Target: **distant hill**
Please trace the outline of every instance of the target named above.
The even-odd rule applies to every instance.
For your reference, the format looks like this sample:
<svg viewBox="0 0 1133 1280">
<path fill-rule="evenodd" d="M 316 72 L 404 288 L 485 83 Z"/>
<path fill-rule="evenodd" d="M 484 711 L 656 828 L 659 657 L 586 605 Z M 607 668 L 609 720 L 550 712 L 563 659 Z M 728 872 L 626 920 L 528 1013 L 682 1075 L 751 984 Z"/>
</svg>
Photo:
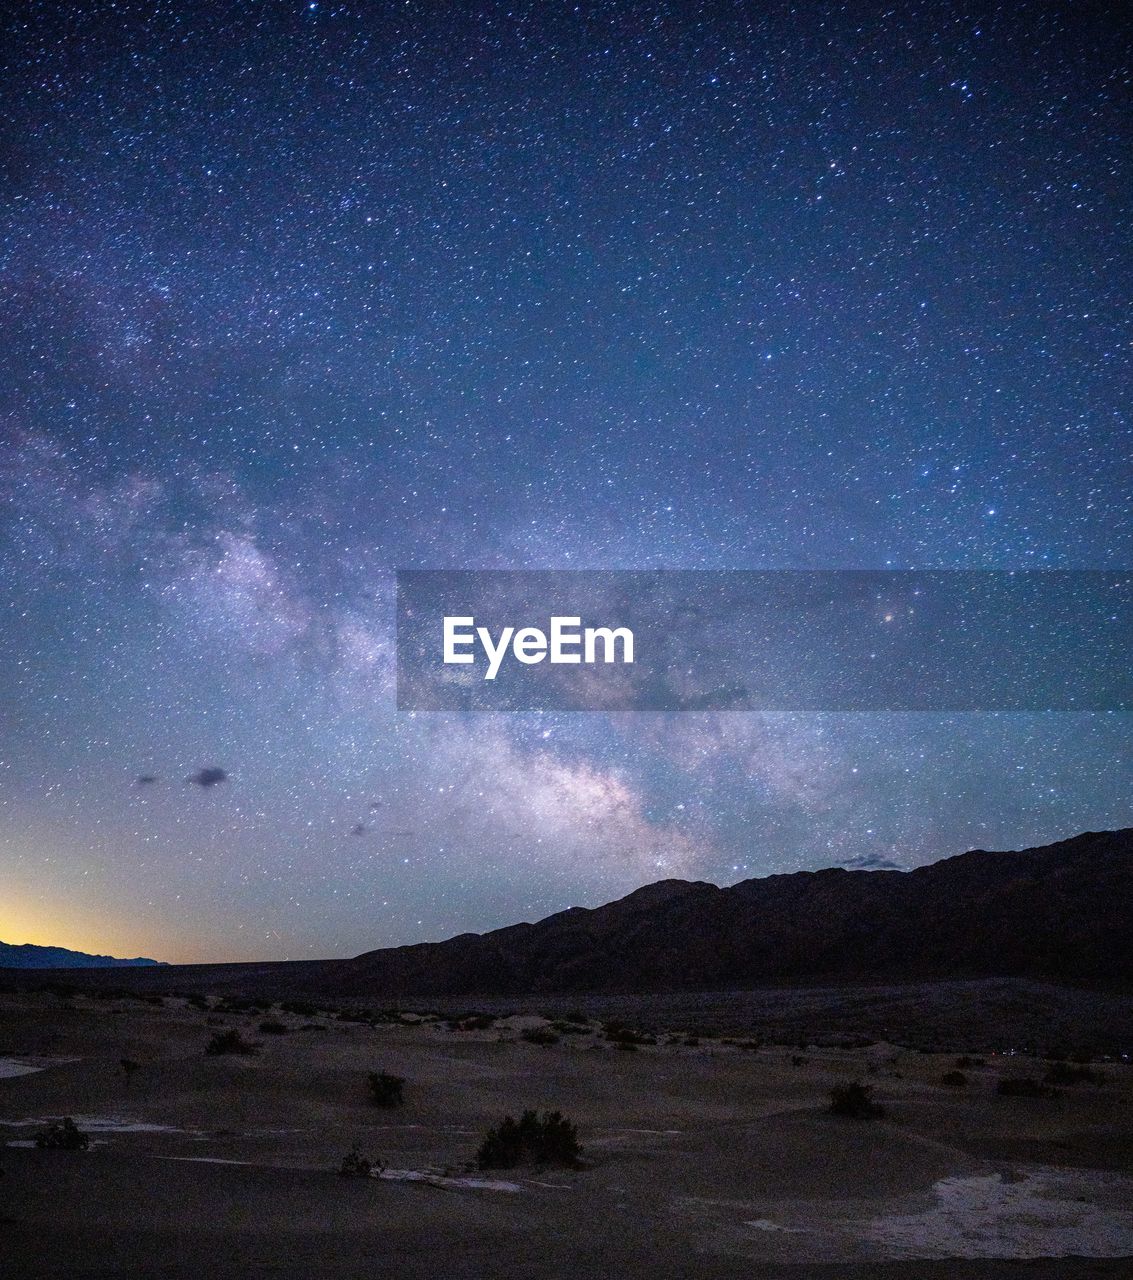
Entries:
<svg viewBox="0 0 1133 1280">
<path fill-rule="evenodd" d="M 973 851 L 910 871 L 829 869 L 751 879 L 724 889 L 705 882 L 661 881 L 597 909 L 573 908 L 545 919 L 441 942 L 372 951 L 347 962 L 327 962 L 326 989 L 362 995 L 442 995 L 620 991 L 636 992 L 742 988 L 780 980 L 841 980 L 1023 975 L 1073 981 L 1127 982 L 1133 978 L 1133 829 L 1081 835 L 1049 846 L 1012 852 Z"/>
<path fill-rule="evenodd" d="M 58 947 L 40 946 L 29 944 L 12 944 L 0 942 L 0 968 L 38 969 L 73 968 L 139 967 L 160 965 L 164 963 L 146 958 L 121 959 L 108 956 L 90 954 Z"/>
</svg>

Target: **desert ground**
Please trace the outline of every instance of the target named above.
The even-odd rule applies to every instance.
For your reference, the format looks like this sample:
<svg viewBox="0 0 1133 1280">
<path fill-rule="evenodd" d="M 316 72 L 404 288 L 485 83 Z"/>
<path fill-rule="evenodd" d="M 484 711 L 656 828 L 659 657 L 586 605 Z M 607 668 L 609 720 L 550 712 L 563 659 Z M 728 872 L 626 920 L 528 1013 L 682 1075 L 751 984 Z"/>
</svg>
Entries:
<svg viewBox="0 0 1133 1280">
<path fill-rule="evenodd" d="M 12 991 L 0 995 L 0 1276 L 560 1277 L 1000 1278 L 1129 1277 L 1133 1269 L 1133 1069 L 1118 1056 L 1101 1055 L 1084 1071 L 1009 1048 L 973 1055 L 961 1045 L 937 1052 L 852 1036 L 822 1045 L 750 1040 L 696 1021 L 693 996 L 665 1008 L 680 1023 L 632 1022 L 588 1001 L 497 1008 L 493 1017 L 402 1010 L 248 1007 L 240 999 Z M 528 1108 L 562 1110 L 577 1126 L 583 1167 L 476 1168 L 475 1156 L 487 1128 Z M 854 1118 L 830 1114 L 831 1089 L 854 1079 L 869 1085 L 884 1115 Z M 90 1138 L 86 1150 L 40 1150 L 35 1136 L 66 1115 Z M 371 1071 L 404 1078 L 404 1104 L 382 1108 L 369 1097 Z M 233 1028 L 256 1053 L 206 1055 L 209 1040 Z M 375 1177 L 341 1176 L 342 1159 L 353 1149 L 375 1162 Z M 1039 1097 L 1002 1096 L 1000 1079 L 1037 1081 Z M 960 1071 L 965 1083 L 943 1084 L 944 1073 Z"/>
</svg>

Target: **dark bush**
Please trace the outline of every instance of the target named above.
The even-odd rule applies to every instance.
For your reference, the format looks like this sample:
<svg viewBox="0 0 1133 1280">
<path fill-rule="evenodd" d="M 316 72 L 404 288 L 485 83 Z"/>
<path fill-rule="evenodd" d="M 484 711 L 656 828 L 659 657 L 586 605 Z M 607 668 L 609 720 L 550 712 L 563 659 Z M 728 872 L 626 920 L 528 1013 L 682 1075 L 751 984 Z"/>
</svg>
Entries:
<svg viewBox="0 0 1133 1280">
<path fill-rule="evenodd" d="M 280 1003 L 281 1012 L 289 1013 L 296 1016 L 309 1018 L 318 1015 L 318 1006 L 301 1000 L 288 1000 Z"/>
<path fill-rule="evenodd" d="M 1058 1086 L 1068 1086 L 1086 1082 L 1097 1084 L 1102 1082 L 1103 1077 L 1087 1065 L 1077 1065 L 1065 1062 L 1056 1062 L 1051 1065 L 1044 1078 L 1046 1084 Z"/>
<path fill-rule="evenodd" d="M 371 1072 L 368 1077 L 369 1086 L 372 1102 L 377 1106 L 390 1108 L 402 1105 L 404 1100 L 403 1095 L 404 1078 L 384 1072 Z"/>
<path fill-rule="evenodd" d="M 448 1022 L 451 1030 L 464 1032 L 490 1029 L 496 1021 L 495 1015 L 483 1013 L 474 1013 L 461 1017 L 453 1018 Z"/>
<path fill-rule="evenodd" d="M 541 1119 L 533 1109 L 524 1112 L 518 1122 L 508 1115 L 496 1128 L 489 1130 L 476 1156 L 479 1169 L 509 1169 L 522 1164 L 555 1165 L 570 1168 L 580 1168 L 581 1154 L 575 1126 L 557 1111 L 544 1113 Z"/>
<path fill-rule="evenodd" d="M 369 1178 L 381 1173 L 385 1168 L 384 1162 L 373 1160 L 361 1156 L 355 1147 L 344 1157 L 339 1170 L 340 1176 Z"/>
<path fill-rule="evenodd" d="M 656 1045 L 656 1037 L 651 1035 L 617 1023 L 609 1023 L 606 1027 L 606 1037 L 619 1048 L 628 1047 L 636 1047 L 642 1045 Z"/>
<path fill-rule="evenodd" d="M 239 1030 L 234 1027 L 224 1031 L 219 1032 L 212 1037 L 205 1048 L 205 1054 L 210 1056 L 233 1055 L 251 1056 L 258 1052 L 257 1046 L 243 1038 Z"/>
<path fill-rule="evenodd" d="M 228 1013 L 265 1012 L 271 1007 L 270 1002 L 258 998 L 229 995 L 222 997 L 215 1007 L 216 1011 Z"/>
<path fill-rule="evenodd" d="M 872 1118 L 884 1115 L 884 1108 L 872 1100 L 873 1088 L 856 1080 L 842 1085 L 834 1086 L 830 1091 L 830 1113 L 835 1115 L 856 1118 Z"/>
<path fill-rule="evenodd" d="M 953 1070 L 944 1073 L 941 1078 L 941 1083 L 946 1086 L 956 1088 L 964 1088 L 968 1083 L 968 1078 L 964 1073 L 958 1070 Z"/>
<path fill-rule="evenodd" d="M 259 1031 L 264 1034 L 277 1035 L 287 1034 L 288 1028 L 285 1024 L 279 1021 L 270 1019 L 264 1021 L 259 1024 Z"/>
<path fill-rule="evenodd" d="M 549 1028 L 527 1028 L 521 1034 L 524 1041 L 531 1044 L 547 1046 L 558 1043 L 560 1038 L 558 1034 Z"/>
<path fill-rule="evenodd" d="M 53 1123 L 46 1129 L 36 1134 L 34 1140 L 37 1148 L 56 1150 L 86 1150 L 89 1146 L 90 1140 L 89 1135 L 79 1130 L 70 1117 L 65 1117 L 62 1121 Z"/>
<path fill-rule="evenodd" d="M 982 1067 L 986 1065 L 986 1059 L 964 1055 L 955 1060 L 955 1067 L 961 1070 L 967 1070 L 976 1067 Z"/>
<path fill-rule="evenodd" d="M 120 1069 L 124 1076 L 126 1087 L 128 1088 L 133 1076 L 140 1068 L 140 1063 L 128 1058 L 124 1057 L 120 1061 Z"/>
<path fill-rule="evenodd" d="M 1008 1097 L 1029 1098 L 1046 1098 L 1051 1096 L 1052 1091 L 1033 1078 L 1029 1077 L 1006 1077 L 999 1080 L 996 1087 L 997 1095 Z"/>
</svg>

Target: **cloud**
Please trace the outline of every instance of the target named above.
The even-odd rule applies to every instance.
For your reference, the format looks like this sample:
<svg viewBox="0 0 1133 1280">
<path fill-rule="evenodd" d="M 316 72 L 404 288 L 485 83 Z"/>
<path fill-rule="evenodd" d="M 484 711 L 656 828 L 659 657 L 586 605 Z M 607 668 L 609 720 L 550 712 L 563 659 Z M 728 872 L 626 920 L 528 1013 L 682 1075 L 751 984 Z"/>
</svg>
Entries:
<svg viewBox="0 0 1133 1280">
<path fill-rule="evenodd" d="M 850 859 L 839 864 L 844 869 L 854 871 L 907 871 L 909 868 L 893 860 L 877 854 L 869 854 Z"/>
<path fill-rule="evenodd" d="M 229 777 L 228 773 L 222 768 L 215 766 L 203 767 L 190 777 L 187 781 L 202 788 L 207 789 L 226 782 Z"/>
</svg>

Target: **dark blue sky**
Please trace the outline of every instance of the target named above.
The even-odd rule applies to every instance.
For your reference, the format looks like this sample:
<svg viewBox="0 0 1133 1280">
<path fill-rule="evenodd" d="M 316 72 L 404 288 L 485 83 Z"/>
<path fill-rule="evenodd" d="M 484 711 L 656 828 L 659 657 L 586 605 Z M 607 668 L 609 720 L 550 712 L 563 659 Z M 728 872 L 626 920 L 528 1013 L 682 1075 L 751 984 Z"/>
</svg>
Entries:
<svg viewBox="0 0 1133 1280">
<path fill-rule="evenodd" d="M 1127 567 L 1131 564 L 1129 381 L 1129 69 L 1117 7 L 1060 5 L 399 5 L 20 4 L 4 20 L 5 211 L 0 229 L 0 576 L 9 602 L 0 690 L 0 938 L 192 959 L 341 954 L 592 904 L 664 874 L 725 880 L 876 855 L 915 865 L 974 845 L 1017 846 L 1130 821 L 1131 719 L 1120 715 L 521 717 L 465 720 L 397 715 L 392 704 L 392 570 L 397 567 Z M 212 786 L 186 781 L 210 766 L 228 775 Z"/>
</svg>

